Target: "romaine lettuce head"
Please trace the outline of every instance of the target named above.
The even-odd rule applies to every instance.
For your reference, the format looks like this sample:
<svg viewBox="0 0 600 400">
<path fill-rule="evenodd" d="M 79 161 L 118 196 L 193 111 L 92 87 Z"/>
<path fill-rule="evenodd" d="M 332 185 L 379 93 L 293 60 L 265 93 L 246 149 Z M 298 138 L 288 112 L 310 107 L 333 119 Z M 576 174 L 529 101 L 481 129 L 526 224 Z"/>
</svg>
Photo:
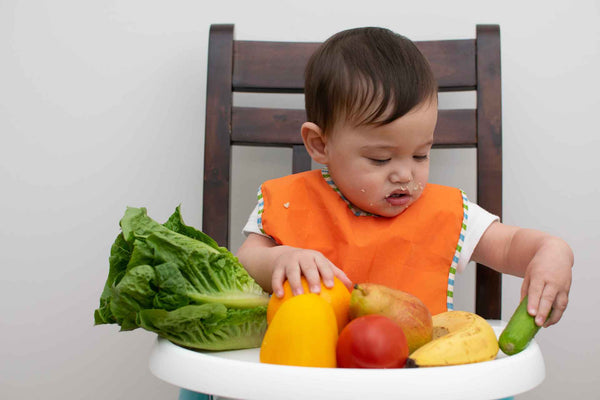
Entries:
<svg viewBox="0 0 600 400">
<path fill-rule="evenodd" d="M 172 311 L 157 309 L 142 310 L 138 315 L 138 322 L 141 327 L 154 332 L 179 345 L 192 348 L 200 348 L 204 350 L 226 350 L 259 347 L 267 326 L 266 317 L 266 305 L 249 309 L 237 309 L 227 308 L 221 304 L 214 303 L 199 305 L 188 305 Z"/>
<path fill-rule="evenodd" d="M 256 337 L 264 335 L 268 295 L 250 276 L 233 254 L 202 232 L 184 224 L 178 207 L 164 226 L 148 217 L 144 208 L 128 208 L 120 223 L 122 231 L 116 239 L 111 248 L 108 277 L 100 299 L 100 307 L 94 312 L 95 324 L 117 323 L 124 330 L 131 330 L 140 327 L 156 332 L 188 347 L 207 349 L 227 348 L 228 343 L 256 343 Z M 186 336 L 180 331 L 176 334 L 171 331 L 183 325 L 192 330 Z M 248 335 L 253 339 L 243 340 L 241 334 Z M 198 316 L 198 321 L 190 322 L 191 316 Z"/>
</svg>

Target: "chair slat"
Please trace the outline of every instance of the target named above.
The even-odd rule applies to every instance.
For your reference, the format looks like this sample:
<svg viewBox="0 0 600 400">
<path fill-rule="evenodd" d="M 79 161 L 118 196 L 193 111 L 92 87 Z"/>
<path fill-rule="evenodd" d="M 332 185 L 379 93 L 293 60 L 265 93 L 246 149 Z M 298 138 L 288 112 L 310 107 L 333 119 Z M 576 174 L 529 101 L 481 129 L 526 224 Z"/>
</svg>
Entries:
<svg viewBox="0 0 600 400">
<path fill-rule="evenodd" d="M 259 144 L 271 146 L 282 145 L 295 145 L 302 144 L 300 133 L 300 127 L 306 119 L 305 110 L 240 107 L 234 107 L 232 114 L 232 142 L 240 144 Z M 472 147 L 477 144 L 476 125 L 476 110 L 465 109 L 467 110 L 440 110 L 436 130 L 434 136 L 435 146 Z"/>
<path fill-rule="evenodd" d="M 231 90 L 231 80 L 233 36 L 233 25 L 212 25 L 210 32 L 208 63 L 208 69 L 206 115 L 205 130 L 203 216 L 202 230 L 216 241 L 220 246 L 227 246 L 229 242 L 229 204 L 231 149 L 229 137 L 229 130 L 231 118 L 232 99 Z"/>
<path fill-rule="evenodd" d="M 456 110 L 440 110 L 438 116 L 438 120 L 434 134 L 434 147 L 475 147 L 477 143 L 476 111 L 471 109 L 458 109 Z"/>
<path fill-rule="evenodd" d="M 232 115 L 232 142 L 237 143 L 275 145 L 289 145 L 302 144 L 300 133 L 301 124 L 306 121 L 306 114 L 304 110 L 288 109 L 254 108 L 250 107 L 234 107 Z"/>
<path fill-rule="evenodd" d="M 502 129 L 501 106 L 501 55 L 499 25 L 477 25 L 477 38 L 478 62 L 477 67 L 478 85 L 477 104 L 478 148 L 477 159 L 478 181 L 478 202 L 482 207 L 502 218 Z M 478 263 L 476 279 L 476 312 L 485 318 L 492 319 L 501 319 L 502 274 Z"/>
<path fill-rule="evenodd" d="M 475 89 L 477 84 L 476 71 L 476 44 L 475 39 L 462 39 L 460 40 L 446 40 L 438 41 L 416 42 L 417 46 L 428 60 L 437 79 L 440 91 L 448 91 L 471 90 Z"/>
<path fill-rule="evenodd" d="M 309 58 L 320 43 L 307 42 L 303 43 L 273 42 L 263 41 L 234 41 L 234 52 L 233 87 L 234 91 L 299 93 L 303 92 L 305 66 Z M 455 90 L 472 90 L 476 84 L 475 40 L 471 39 L 415 42 L 429 61 L 442 91 Z"/>
<path fill-rule="evenodd" d="M 302 93 L 304 85 L 304 69 L 308 60 L 320 43 L 299 43 L 256 41 L 234 41 L 234 52 L 233 87 L 234 91 L 279 92 L 291 92 Z"/>
</svg>

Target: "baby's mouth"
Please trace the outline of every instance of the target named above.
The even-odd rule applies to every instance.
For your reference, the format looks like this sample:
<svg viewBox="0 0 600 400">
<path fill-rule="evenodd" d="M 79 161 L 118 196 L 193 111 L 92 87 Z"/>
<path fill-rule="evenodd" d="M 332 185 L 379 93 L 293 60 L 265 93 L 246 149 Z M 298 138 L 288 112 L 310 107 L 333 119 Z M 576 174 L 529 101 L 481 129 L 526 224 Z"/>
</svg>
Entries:
<svg viewBox="0 0 600 400">
<path fill-rule="evenodd" d="M 400 198 L 408 195 L 408 193 L 403 192 L 400 192 L 396 193 L 391 193 L 387 195 L 386 194 L 386 199 L 389 198 Z"/>
<path fill-rule="evenodd" d="M 407 191 L 395 191 L 385 196 L 385 200 L 387 201 L 390 206 L 405 206 L 410 202 L 411 196 L 409 192 Z"/>
<path fill-rule="evenodd" d="M 418 193 L 423 190 L 424 187 L 421 183 L 413 182 L 412 181 L 404 185 L 397 186 L 395 190 L 385 195 L 385 201 L 391 206 L 400 206 L 406 208 L 411 202 Z"/>
</svg>

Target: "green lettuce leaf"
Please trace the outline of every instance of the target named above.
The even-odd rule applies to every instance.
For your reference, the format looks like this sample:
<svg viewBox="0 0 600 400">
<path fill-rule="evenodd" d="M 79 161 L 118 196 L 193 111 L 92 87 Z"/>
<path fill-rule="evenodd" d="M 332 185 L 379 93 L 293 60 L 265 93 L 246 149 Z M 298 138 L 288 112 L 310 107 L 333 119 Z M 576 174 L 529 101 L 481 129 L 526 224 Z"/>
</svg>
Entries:
<svg viewBox="0 0 600 400">
<path fill-rule="evenodd" d="M 229 252 L 226 248 L 218 246 L 217 242 L 209 236 L 193 227 L 186 225 L 183 221 L 180 211 L 180 207 L 178 206 L 173 214 L 172 214 L 164 225 L 164 226 L 173 231 L 194 239 L 198 240 L 221 252 Z"/>
<path fill-rule="evenodd" d="M 109 259 L 109 273 L 102 293 L 100 299 L 100 305 L 94 314 L 95 325 L 101 324 L 116 323 L 117 322 L 110 309 L 113 293 L 113 288 L 123 277 L 127 268 L 133 249 L 125 240 L 121 232 L 117 237 L 111 248 Z"/>
<path fill-rule="evenodd" d="M 122 330 L 131 330 L 140 327 L 157 333 L 187 347 L 211 350 L 259 346 L 266 327 L 266 307 L 269 297 L 251 277 L 233 254 L 202 232 L 184 223 L 178 207 L 165 224 L 161 225 L 146 215 L 146 209 L 128 207 L 120 223 L 121 231 L 111 248 L 108 276 L 100 300 L 100 307 L 94 311 L 95 324 L 118 324 Z"/>
<path fill-rule="evenodd" d="M 144 310 L 139 313 L 139 325 L 148 330 L 156 332 L 162 336 L 179 345 L 192 348 L 198 348 L 197 343 L 201 341 L 203 350 L 225 350 L 260 347 L 262 340 L 262 335 L 257 335 L 256 332 L 264 332 L 267 326 L 266 317 L 266 306 L 257 307 L 245 310 L 233 309 L 228 309 L 221 304 L 212 303 L 201 305 L 190 305 L 171 311 L 156 309 Z"/>
</svg>

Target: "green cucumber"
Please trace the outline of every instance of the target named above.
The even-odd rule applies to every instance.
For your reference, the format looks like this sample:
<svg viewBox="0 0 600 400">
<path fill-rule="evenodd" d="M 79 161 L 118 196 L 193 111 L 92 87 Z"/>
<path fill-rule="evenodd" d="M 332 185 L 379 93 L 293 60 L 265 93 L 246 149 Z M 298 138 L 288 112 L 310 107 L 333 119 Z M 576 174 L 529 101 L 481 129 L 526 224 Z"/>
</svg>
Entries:
<svg viewBox="0 0 600 400">
<path fill-rule="evenodd" d="M 535 322 L 534 317 L 529 314 L 527 310 L 528 298 L 525 296 L 513 314 L 507 325 L 501 334 L 498 341 L 500 349 L 507 355 L 513 355 L 523 351 L 541 328 Z"/>
</svg>

